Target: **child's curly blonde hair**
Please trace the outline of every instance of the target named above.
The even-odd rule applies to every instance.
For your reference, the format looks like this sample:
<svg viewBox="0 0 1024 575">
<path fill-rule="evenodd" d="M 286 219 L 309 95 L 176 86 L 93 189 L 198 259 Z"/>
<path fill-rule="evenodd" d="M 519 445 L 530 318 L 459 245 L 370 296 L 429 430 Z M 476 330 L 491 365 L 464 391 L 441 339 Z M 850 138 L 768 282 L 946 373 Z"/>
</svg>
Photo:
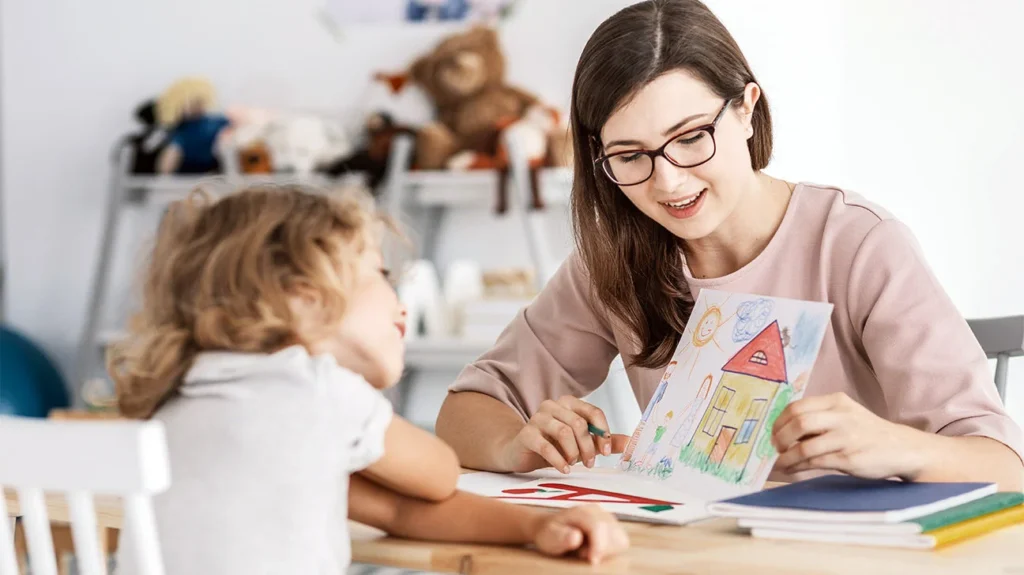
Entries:
<svg viewBox="0 0 1024 575">
<path fill-rule="evenodd" d="M 353 190 L 343 192 L 309 191 L 296 186 L 253 187 L 215 199 L 200 190 L 170 207 L 162 222 L 143 279 L 142 309 L 131 319 L 129 336 L 109 350 L 106 363 L 116 385 L 119 410 L 127 417 L 148 419 L 178 388 L 198 352 L 212 350 L 270 353 L 294 344 L 304 344 L 289 302 L 298 289 L 311 290 L 320 296 L 325 312 L 325 329 L 337 324 L 345 313 L 347 295 L 356 276 L 357 256 L 375 241 L 375 223 L 388 223 L 372 209 L 368 194 Z"/>
</svg>

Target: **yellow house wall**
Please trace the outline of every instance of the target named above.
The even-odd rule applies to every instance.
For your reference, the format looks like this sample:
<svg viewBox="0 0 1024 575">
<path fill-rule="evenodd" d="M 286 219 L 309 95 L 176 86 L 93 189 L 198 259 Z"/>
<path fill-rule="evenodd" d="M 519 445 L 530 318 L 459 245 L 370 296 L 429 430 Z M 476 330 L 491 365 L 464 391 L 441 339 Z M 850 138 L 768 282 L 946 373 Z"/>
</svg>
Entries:
<svg viewBox="0 0 1024 575">
<path fill-rule="evenodd" d="M 779 384 L 751 376 L 725 372 L 720 381 L 694 435 L 693 443 L 695 448 L 709 454 L 722 426 L 736 427 L 738 434 L 751 403 L 756 399 L 765 399 L 767 403 L 761 418 L 766 414 L 772 398 Z M 719 426 L 710 437 L 702 431 L 713 412 L 714 400 L 716 395 L 723 386 L 733 389 L 735 393 Z M 751 451 L 757 433 L 755 428 L 755 433 L 746 444 L 731 445 L 727 451 L 724 464 L 740 466 L 744 465 Z"/>
<path fill-rule="evenodd" d="M 768 411 L 779 384 L 750 376 L 734 374 L 726 374 L 730 379 L 738 382 L 735 386 L 737 390 L 729 411 L 723 419 L 728 419 L 730 423 L 726 424 L 740 430 L 750 407 L 755 399 L 764 399 L 766 403 L 761 413 L 760 418 L 747 442 L 743 444 L 733 443 L 727 450 L 723 463 L 730 466 L 739 467 L 745 466 L 753 447 L 762 422 Z"/>
</svg>

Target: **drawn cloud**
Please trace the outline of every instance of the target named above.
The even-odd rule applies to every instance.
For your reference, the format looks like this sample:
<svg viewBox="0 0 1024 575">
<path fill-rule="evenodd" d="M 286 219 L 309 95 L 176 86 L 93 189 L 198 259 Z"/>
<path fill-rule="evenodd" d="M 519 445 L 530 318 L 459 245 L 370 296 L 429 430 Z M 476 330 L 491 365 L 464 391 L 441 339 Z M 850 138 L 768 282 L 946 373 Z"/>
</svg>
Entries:
<svg viewBox="0 0 1024 575">
<path fill-rule="evenodd" d="M 741 303 L 736 312 L 737 319 L 732 334 L 733 341 L 738 343 L 750 340 L 764 328 L 770 318 L 774 304 L 771 300 L 761 298 Z"/>
</svg>

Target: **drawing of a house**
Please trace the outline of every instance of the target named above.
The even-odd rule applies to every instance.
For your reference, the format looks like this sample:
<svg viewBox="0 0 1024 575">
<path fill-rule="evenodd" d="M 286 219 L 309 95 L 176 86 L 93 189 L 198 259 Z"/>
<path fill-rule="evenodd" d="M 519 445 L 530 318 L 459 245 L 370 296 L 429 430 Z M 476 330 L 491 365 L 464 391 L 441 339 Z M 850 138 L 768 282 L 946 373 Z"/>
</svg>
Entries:
<svg viewBox="0 0 1024 575">
<path fill-rule="evenodd" d="M 694 434 L 688 447 L 705 455 L 707 463 L 731 469 L 738 473 L 745 468 L 773 399 L 780 386 L 788 384 L 784 350 L 779 326 L 776 320 L 768 325 L 733 356 L 724 366 L 719 384 Z"/>
</svg>

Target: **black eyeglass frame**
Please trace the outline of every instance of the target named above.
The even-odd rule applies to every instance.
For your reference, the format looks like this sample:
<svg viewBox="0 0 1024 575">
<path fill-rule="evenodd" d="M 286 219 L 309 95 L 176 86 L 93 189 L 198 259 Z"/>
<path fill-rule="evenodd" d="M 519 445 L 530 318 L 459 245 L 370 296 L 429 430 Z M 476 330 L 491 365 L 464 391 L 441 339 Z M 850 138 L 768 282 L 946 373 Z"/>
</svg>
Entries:
<svg viewBox="0 0 1024 575">
<path fill-rule="evenodd" d="M 717 142 L 715 138 L 715 129 L 726 111 L 735 98 L 731 98 L 726 100 L 722 107 L 711 123 L 693 128 L 679 134 L 674 135 L 658 148 L 654 150 L 634 149 L 621 151 L 610 154 L 603 154 L 594 160 L 595 165 L 600 164 L 603 173 L 616 185 L 625 186 L 638 185 L 648 180 L 653 175 L 656 158 L 661 156 L 674 166 L 681 168 L 691 168 L 699 166 L 711 160 L 717 152 Z M 684 165 L 676 162 L 664 152 L 668 145 L 687 134 L 706 130 L 711 138 L 713 147 L 712 153 L 707 159 L 694 164 Z M 614 157 L 627 154 L 642 154 L 648 156 L 651 160 L 651 166 L 650 173 L 642 180 L 628 184 L 620 183 L 613 175 L 607 161 Z"/>
</svg>

